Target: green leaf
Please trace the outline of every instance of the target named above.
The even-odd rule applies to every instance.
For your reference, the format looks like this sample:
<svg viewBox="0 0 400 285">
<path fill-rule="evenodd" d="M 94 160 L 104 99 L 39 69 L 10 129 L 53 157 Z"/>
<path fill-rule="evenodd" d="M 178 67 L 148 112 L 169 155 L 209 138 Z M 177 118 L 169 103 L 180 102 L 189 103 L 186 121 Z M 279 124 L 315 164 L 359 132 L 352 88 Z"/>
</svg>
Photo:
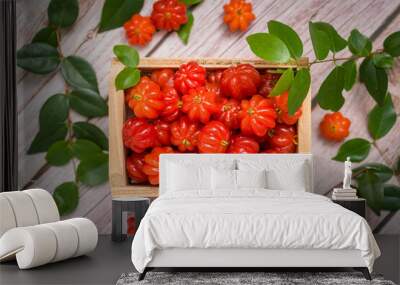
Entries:
<svg viewBox="0 0 400 285">
<path fill-rule="evenodd" d="M 365 159 L 368 155 L 371 147 L 371 143 L 368 141 L 364 139 L 360 138 L 355 138 L 350 140 L 349 140 L 342 144 L 339 149 L 335 157 L 332 158 L 333 160 L 345 162 L 348 156 L 352 162 L 360 162 Z"/>
<path fill-rule="evenodd" d="M 144 0 L 106 0 L 103 7 L 102 11 L 101 18 L 99 25 L 99 33 L 110 30 L 120 27 L 127 21 L 128 21 L 131 16 L 140 12 L 144 4 Z"/>
<path fill-rule="evenodd" d="M 357 177 L 358 188 L 358 192 L 361 197 L 365 198 L 369 207 L 378 215 L 380 214 L 381 207 L 383 200 L 384 194 L 383 189 L 383 185 L 380 180 L 378 176 L 373 172 L 368 171 Z"/>
<path fill-rule="evenodd" d="M 138 69 L 130 67 L 125 67 L 117 76 L 115 80 L 115 83 L 117 90 L 123 90 L 131 87 L 136 85 L 139 82 L 140 78 L 140 72 Z"/>
<path fill-rule="evenodd" d="M 351 90 L 354 85 L 356 81 L 357 73 L 357 68 L 356 64 L 354 60 L 347 60 L 342 66 L 344 70 L 344 89 L 347 91 Z"/>
<path fill-rule="evenodd" d="M 318 60 L 322 60 L 326 58 L 329 52 L 330 48 L 330 41 L 329 37 L 325 32 L 320 30 L 317 25 L 311 22 L 309 22 L 309 30 L 312 43 L 315 55 Z"/>
<path fill-rule="evenodd" d="M 370 39 L 362 34 L 356 29 L 353 29 L 349 37 L 348 42 L 350 51 L 355 55 L 362 56 L 367 56 L 371 53 L 372 47 L 372 43 Z"/>
<path fill-rule="evenodd" d="M 92 67 L 89 62 L 82 58 L 77 56 L 69 56 L 64 58 L 61 64 L 61 68 L 62 74 L 67 83 L 73 87 L 79 89 L 88 89 L 93 91 L 99 93 L 97 80 L 95 71 Z"/>
<path fill-rule="evenodd" d="M 32 43 L 44 43 L 53 46 L 53 47 L 57 47 L 57 36 L 56 31 L 52 28 L 50 27 L 46 27 L 39 30 L 32 40 Z"/>
<path fill-rule="evenodd" d="M 196 5 L 202 2 L 204 0 L 181 0 L 181 2 L 182 2 L 188 7 Z"/>
<path fill-rule="evenodd" d="M 46 74 L 51 72 L 55 70 L 58 66 L 60 62 L 59 54 L 56 48 L 48 44 L 44 43 L 32 43 L 24 46 L 17 51 L 17 65 L 22 68 L 33 73 L 40 74 Z"/>
<path fill-rule="evenodd" d="M 101 149 L 98 145 L 91 141 L 83 139 L 77 139 L 72 145 L 72 154 L 80 160 L 89 160 L 91 157 L 102 153 Z"/>
<path fill-rule="evenodd" d="M 43 131 L 52 132 L 54 129 L 59 127 L 60 123 L 64 123 L 68 116 L 69 108 L 69 101 L 67 96 L 63 94 L 55 94 L 48 98 L 41 108 L 39 115 L 39 122 L 40 130 Z"/>
<path fill-rule="evenodd" d="M 51 0 L 51 1 L 48 7 L 48 17 L 50 24 L 54 26 L 63 28 L 71 26 L 76 20 L 78 16 L 79 12 L 79 4 L 77 0 Z"/>
<path fill-rule="evenodd" d="M 384 104 L 381 106 L 377 105 L 372 109 L 368 115 L 368 129 L 371 136 L 375 141 L 385 136 L 392 128 L 396 124 L 397 115 L 394 108 L 390 94 L 388 93 L 385 100 Z"/>
<path fill-rule="evenodd" d="M 396 185 L 391 184 L 388 184 L 384 185 L 384 196 L 382 206 L 382 210 L 395 211 L 400 210 L 400 187 Z"/>
<path fill-rule="evenodd" d="M 55 190 L 53 194 L 53 197 L 55 201 L 59 211 L 60 215 L 64 215 L 70 213 L 75 210 L 79 202 L 79 193 L 77 184 L 74 182 L 65 182 L 58 186 Z"/>
<path fill-rule="evenodd" d="M 393 211 L 395 211 L 400 210 L 400 198 L 388 196 L 389 197 L 385 196 L 384 195 L 381 207 L 382 210 Z"/>
<path fill-rule="evenodd" d="M 388 36 L 384 41 L 383 45 L 384 47 L 384 51 L 390 54 L 391 56 L 396 57 L 400 56 L 400 31 L 397 31 Z"/>
<path fill-rule="evenodd" d="M 347 46 L 347 42 L 339 35 L 333 26 L 328 23 L 322 22 L 317 22 L 313 23 L 314 27 L 320 31 L 326 34 L 329 40 L 329 49 L 334 53 L 338 52 L 342 50 Z"/>
<path fill-rule="evenodd" d="M 120 62 L 127 66 L 134 68 L 138 65 L 139 61 L 139 55 L 136 49 L 127 45 L 115 45 L 113 49 L 114 54 L 116 55 Z"/>
<path fill-rule="evenodd" d="M 177 32 L 177 33 L 181 40 L 185 45 L 187 45 L 193 24 L 194 24 L 194 18 L 192 12 L 188 11 L 187 10 L 188 22 L 181 26 Z"/>
<path fill-rule="evenodd" d="M 307 96 L 310 87 L 311 81 L 310 70 L 308 69 L 302 69 L 298 70 L 294 79 L 291 87 L 289 91 L 288 100 L 288 110 L 290 115 L 293 115 L 301 106 L 304 100 Z"/>
<path fill-rule="evenodd" d="M 377 54 L 374 54 L 373 57 L 373 62 L 376 67 L 388 69 L 392 68 L 392 67 L 394 63 L 394 58 L 390 55 L 387 53 L 381 53 Z"/>
<path fill-rule="evenodd" d="M 353 169 L 353 173 L 356 177 L 357 176 L 366 171 L 371 171 L 375 173 L 379 178 L 382 183 L 386 182 L 392 178 L 393 174 L 393 170 L 389 167 L 383 164 L 379 163 L 367 163 Z"/>
<path fill-rule="evenodd" d="M 328 110 L 337 111 L 342 107 L 345 101 L 343 95 L 342 97 L 342 92 L 344 88 L 344 76 L 345 72 L 344 68 L 340 66 L 336 66 L 330 73 L 326 78 L 321 85 L 316 98 L 321 108 Z"/>
<path fill-rule="evenodd" d="M 77 176 L 80 181 L 85 184 L 90 186 L 94 186 L 102 184 L 108 180 L 108 155 L 102 153 L 102 154 L 92 156 L 89 158 L 81 161 L 77 169 Z"/>
<path fill-rule="evenodd" d="M 75 122 L 73 125 L 73 131 L 76 138 L 81 139 L 85 139 L 94 142 L 104 150 L 108 150 L 108 140 L 106 136 L 102 130 L 96 126 L 90 123 L 86 122 Z"/>
<path fill-rule="evenodd" d="M 51 131 L 41 130 L 39 132 L 35 137 L 29 148 L 27 153 L 30 154 L 34 154 L 42 152 L 46 152 L 52 144 L 58 141 L 63 140 L 64 140 L 67 134 L 68 130 L 66 123 L 61 123 Z"/>
<path fill-rule="evenodd" d="M 321 60 L 326 58 L 330 49 L 334 53 L 344 49 L 347 45 L 347 43 L 337 32 L 334 27 L 327 23 L 323 22 L 309 22 L 309 29 L 312 42 L 315 54 L 317 59 Z"/>
<path fill-rule="evenodd" d="M 290 53 L 292 57 L 297 59 L 301 57 L 303 53 L 303 45 L 301 40 L 297 33 L 290 27 L 289 26 L 277 21 L 268 21 L 268 29 L 270 33 L 276 36 L 282 40 L 285 44 L 289 50 Z"/>
<path fill-rule="evenodd" d="M 287 68 L 283 74 L 282 74 L 272 90 L 271 91 L 269 95 L 270 96 L 277 96 L 281 94 L 289 89 L 294 79 L 293 69 L 291 68 Z"/>
<path fill-rule="evenodd" d="M 55 166 L 60 166 L 64 165 L 68 163 L 72 157 L 72 154 L 71 147 L 68 142 L 63 140 L 64 141 L 58 141 L 51 145 L 47 152 L 46 159 L 49 164 Z"/>
<path fill-rule="evenodd" d="M 392 184 L 385 184 L 384 187 L 384 195 L 387 196 L 400 198 L 400 186 Z"/>
<path fill-rule="evenodd" d="M 360 79 L 365 85 L 369 93 L 373 98 L 379 105 L 383 105 L 387 93 L 388 87 L 388 78 L 385 69 L 381 68 L 375 66 L 371 58 L 365 58 L 362 63 L 360 67 Z"/>
<path fill-rule="evenodd" d="M 68 129 L 65 122 L 68 116 L 69 108 L 69 101 L 67 97 L 63 94 L 55 94 L 47 99 L 41 108 L 39 115 L 39 132 L 35 137 L 28 151 L 28 154 L 38 153 L 47 151 L 52 144 L 58 141 L 63 140 L 66 136 Z"/>
<path fill-rule="evenodd" d="M 286 63 L 290 58 L 290 53 L 285 43 L 276 36 L 271 34 L 265 33 L 256 33 L 247 37 L 247 41 L 253 53 L 257 56 L 267 61 L 271 62 L 282 63 Z"/>
<path fill-rule="evenodd" d="M 80 114 L 85 116 L 89 118 L 94 117 L 101 117 L 107 115 L 108 111 L 108 107 L 106 102 L 101 96 L 94 92 L 88 89 L 84 90 L 85 89 L 79 90 L 80 89 L 72 91 L 69 95 L 70 99 L 70 104 L 71 108 Z"/>
</svg>

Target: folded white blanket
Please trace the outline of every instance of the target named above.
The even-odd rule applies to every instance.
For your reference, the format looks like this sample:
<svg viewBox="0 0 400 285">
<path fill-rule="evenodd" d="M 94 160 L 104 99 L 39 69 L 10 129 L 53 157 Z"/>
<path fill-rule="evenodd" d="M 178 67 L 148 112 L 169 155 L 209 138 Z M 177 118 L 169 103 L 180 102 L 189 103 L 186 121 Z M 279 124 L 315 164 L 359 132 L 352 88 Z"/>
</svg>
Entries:
<svg viewBox="0 0 400 285">
<path fill-rule="evenodd" d="M 360 216 L 332 202 L 327 198 L 320 195 L 296 191 L 278 191 L 254 189 L 221 192 L 220 196 L 202 194 L 200 197 L 197 190 L 177 193 L 165 194 L 153 202 L 139 227 L 132 244 L 132 262 L 140 273 L 152 259 L 154 249 L 177 248 L 239 248 L 340 249 L 356 249 L 360 250 L 367 267 L 372 271 L 374 260 L 381 254 L 367 222 Z"/>
</svg>

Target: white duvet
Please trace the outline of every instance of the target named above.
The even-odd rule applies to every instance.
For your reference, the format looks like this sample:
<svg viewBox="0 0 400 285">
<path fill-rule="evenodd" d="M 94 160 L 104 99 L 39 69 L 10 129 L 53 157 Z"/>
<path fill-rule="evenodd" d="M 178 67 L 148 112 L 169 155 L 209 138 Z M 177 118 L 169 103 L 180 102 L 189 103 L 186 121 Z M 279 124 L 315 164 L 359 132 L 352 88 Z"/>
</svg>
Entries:
<svg viewBox="0 0 400 285">
<path fill-rule="evenodd" d="M 204 193 L 199 195 L 197 191 L 187 191 L 176 193 L 164 194 L 153 202 L 141 223 L 132 244 L 132 261 L 136 269 L 141 273 L 152 258 L 155 249 L 176 248 L 278 248 L 325 249 L 359 249 L 367 267 L 372 271 L 374 260 L 381 254 L 366 220 L 354 213 L 341 207 L 323 196 L 304 192 L 249 189 L 227 193 L 219 193 L 218 197 Z"/>
</svg>

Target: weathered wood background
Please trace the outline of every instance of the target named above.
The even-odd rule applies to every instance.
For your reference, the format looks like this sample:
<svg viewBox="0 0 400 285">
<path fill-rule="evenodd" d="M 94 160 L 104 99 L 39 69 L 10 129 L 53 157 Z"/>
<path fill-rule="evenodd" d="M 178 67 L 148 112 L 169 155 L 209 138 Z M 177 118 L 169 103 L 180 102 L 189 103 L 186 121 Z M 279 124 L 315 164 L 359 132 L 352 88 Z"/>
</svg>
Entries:
<svg viewBox="0 0 400 285">
<path fill-rule="evenodd" d="M 245 37 L 251 33 L 265 31 L 267 21 L 274 19 L 290 24 L 301 36 L 305 44 L 305 55 L 314 59 L 308 31 L 308 22 L 321 20 L 331 23 L 346 39 L 352 29 L 356 28 L 373 39 L 375 49 L 379 48 L 387 35 L 400 28 L 400 0 L 305 0 L 301 1 L 289 0 L 252 0 L 254 12 L 257 18 L 246 33 L 230 33 L 222 22 L 223 4 L 228 0 L 220 1 L 206 0 L 194 9 L 195 22 L 188 46 L 184 46 L 175 33 L 158 32 L 149 45 L 139 50 L 141 56 L 160 57 L 224 57 L 235 58 L 254 57 L 246 44 Z M 33 75 L 18 68 L 17 78 L 18 84 L 19 160 L 19 188 L 40 187 L 52 192 L 56 186 L 65 181 L 71 180 L 73 176 L 72 164 L 61 167 L 48 167 L 44 158 L 44 154 L 26 155 L 27 150 L 38 129 L 38 115 L 40 108 L 48 97 L 63 90 L 63 80 L 59 72 L 44 76 Z M 73 27 L 63 32 L 61 45 L 65 55 L 76 54 L 87 59 L 95 68 L 102 96 L 107 97 L 108 76 L 112 55 L 112 47 L 116 44 L 126 42 L 122 28 L 100 34 L 96 32 L 104 0 L 80 0 L 80 12 L 79 17 Z M 337 152 L 338 144 L 326 142 L 319 137 L 318 125 L 325 112 L 314 104 L 312 114 L 312 149 L 315 159 L 315 191 L 322 194 L 329 194 L 330 189 L 342 181 L 342 165 L 329 159 Z M 81 187 L 79 205 L 75 212 L 66 218 L 77 216 L 85 216 L 91 219 L 97 224 L 100 233 L 109 233 L 111 229 L 111 198 L 109 185 L 93 188 Z M 47 12 L 48 0 L 17 0 L 18 47 L 28 43 L 39 29 L 47 24 Z M 351 137 L 368 137 L 366 122 L 366 114 L 373 107 L 374 103 L 363 86 L 357 85 L 350 93 L 346 94 L 346 102 L 341 111 L 352 120 Z M 384 139 L 377 142 L 367 160 L 393 165 L 400 152 L 400 119 L 392 130 Z M 368 211 L 368 219 L 374 231 L 382 233 L 400 233 L 400 210 L 396 213 L 383 213 L 379 217 Z M 393 71 L 390 75 L 390 89 L 394 97 L 397 112 L 400 113 L 400 61 L 397 60 Z M 313 97 L 331 67 L 328 63 L 312 67 Z M 107 117 L 91 120 L 106 132 L 108 127 Z M 143 16 L 150 14 L 153 1 L 146 0 L 142 12 Z M 73 120 L 81 120 L 79 116 L 75 115 Z M 393 179 L 392 183 L 399 184 L 399 180 Z"/>
</svg>

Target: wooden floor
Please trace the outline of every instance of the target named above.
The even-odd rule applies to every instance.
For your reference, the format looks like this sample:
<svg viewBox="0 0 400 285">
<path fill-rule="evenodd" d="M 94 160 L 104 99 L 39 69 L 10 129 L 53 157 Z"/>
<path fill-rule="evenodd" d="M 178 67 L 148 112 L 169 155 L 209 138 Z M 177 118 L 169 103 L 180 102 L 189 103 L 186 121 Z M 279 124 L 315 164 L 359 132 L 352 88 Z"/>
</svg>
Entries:
<svg viewBox="0 0 400 285">
<path fill-rule="evenodd" d="M 246 44 L 245 37 L 251 33 L 265 31 L 267 21 L 274 19 L 290 24 L 301 36 L 305 44 L 305 55 L 314 59 L 308 31 L 308 21 L 329 21 L 346 39 L 353 28 L 357 28 L 363 33 L 371 37 L 375 48 L 381 47 L 384 37 L 400 28 L 400 0 L 302 0 L 253 0 L 254 13 L 258 16 L 247 33 L 230 33 L 222 22 L 222 6 L 226 1 L 205 0 L 202 4 L 196 7 L 194 11 L 195 22 L 189 44 L 184 46 L 175 33 L 169 34 L 161 32 L 157 33 L 150 44 L 140 50 L 140 55 L 150 57 L 171 57 L 184 58 L 208 57 L 245 58 L 254 57 Z M 19 133 L 19 188 L 40 187 L 52 192 L 57 185 L 64 181 L 70 180 L 73 175 L 73 169 L 71 164 L 61 167 L 49 167 L 46 163 L 43 154 L 28 156 L 26 152 L 32 139 L 38 130 L 38 113 L 45 100 L 50 96 L 63 90 L 63 81 L 59 73 L 43 76 L 33 75 L 18 68 L 18 111 Z M 74 26 L 62 34 L 62 46 L 64 54 L 76 54 L 89 60 L 96 70 L 102 97 L 107 97 L 108 74 L 112 56 L 112 48 L 115 44 L 126 43 L 122 28 L 97 35 L 96 29 L 104 0 L 80 0 L 80 15 Z M 342 165 L 329 159 L 337 152 L 338 144 L 329 143 L 319 138 L 318 125 L 325 112 L 314 104 L 312 115 L 312 149 L 315 159 L 315 192 L 328 195 L 330 190 L 341 181 Z M 111 199 L 109 185 L 93 188 L 82 187 L 80 191 L 80 202 L 77 210 L 67 218 L 74 216 L 87 216 L 96 223 L 101 233 L 109 233 L 111 228 Z M 19 48 L 31 40 L 36 31 L 46 25 L 48 0 L 17 0 L 18 26 L 17 42 Z M 368 137 L 366 125 L 366 114 L 374 104 L 363 86 L 357 85 L 346 97 L 346 103 L 341 111 L 352 120 L 351 137 Z M 400 119 L 397 124 L 383 140 L 377 141 L 367 160 L 393 165 L 400 152 Z M 369 211 L 368 218 L 372 228 L 381 233 L 400 233 L 400 211 L 396 214 L 383 213 L 379 217 Z M 400 113 L 400 61 L 396 60 L 394 71 L 390 75 L 390 86 L 397 112 Z M 313 66 L 312 72 L 314 97 L 321 82 L 329 71 L 330 65 Z M 108 122 L 107 118 L 91 120 L 107 132 Z M 151 12 L 152 1 L 147 0 L 141 14 L 147 15 Z M 75 115 L 73 120 L 80 120 L 79 115 Z M 392 183 L 400 184 L 398 180 L 393 179 Z"/>
<path fill-rule="evenodd" d="M 110 236 L 100 236 L 98 245 L 95 251 L 88 255 L 28 270 L 19 270 L 15 262 L 9 262 L 4 264 L 0 264 L 0 285 L 24 285 L 28 284 L 32 285 L 55 284 L 94 284 L 98 285 L 103 284 L 115 284 L 121 274 L 135 271 L 130 258 L 130 248 L 131 242 L 127 241 L 119 243 L 112 242 Z M 382 274 L 385 279 L 394 281 L 397 285 L 400 280 L 400 273 L 398 269 L 400 266 L 400 236 L 391 235 L 383 236 L 377 235 L 376 239 L 382 252 L 382 256 L 376 262 L 374 268 L 374 273 Z M 303 270 L 314 272 L 319 270 L 324 271 L 347 271 L 352 269 L 344 268 L 337 268 L 323 269 L 309 268 Z M 301 269 L 280 269 L 279 271 L 295 271 Z M 277 271 L 271 268 L 267 271 Z"/>
</svg>

